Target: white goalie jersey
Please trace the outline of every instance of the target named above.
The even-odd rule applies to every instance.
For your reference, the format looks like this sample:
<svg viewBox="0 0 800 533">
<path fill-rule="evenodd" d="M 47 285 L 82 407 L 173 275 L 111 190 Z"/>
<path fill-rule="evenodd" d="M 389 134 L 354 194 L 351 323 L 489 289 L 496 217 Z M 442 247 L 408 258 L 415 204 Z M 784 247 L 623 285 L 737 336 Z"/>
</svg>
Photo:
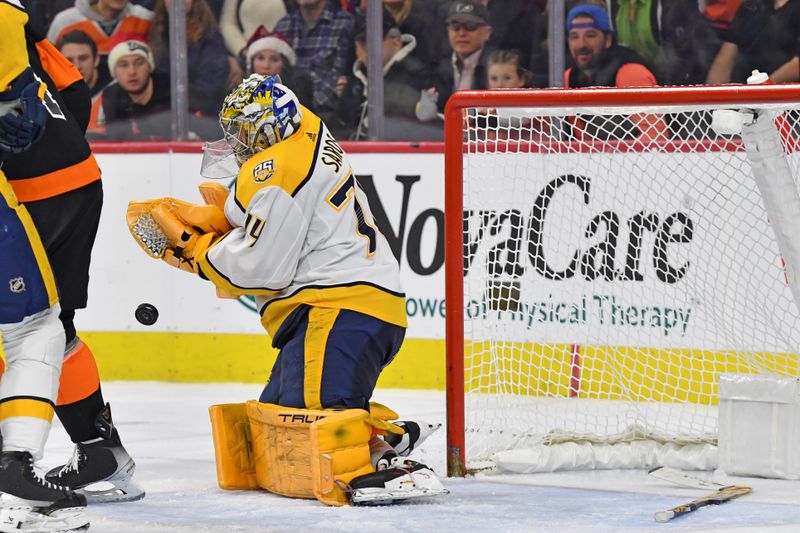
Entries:
<svg viewBox="0 0 800 533">
<path fill-rule="evenodd" d="M 201 273 L 221 289 L 233 294 L 255 295 L 264 328 L 274 336 L 283 321 L 298 305 L 345 309 L 360 312 L 406 328 L 405 300 L 400 281 L 398 264 L 385 238 L 376 227 L 364 194 L 359 187 L 347 157 L 321 120 L 307 109 L 303 108 L 303 117 L 298 131 L 287 139 L 255 155 L 242 166 L 225 206 L 225 214 L 234 228 L 197 260 Z"/>
</svg>

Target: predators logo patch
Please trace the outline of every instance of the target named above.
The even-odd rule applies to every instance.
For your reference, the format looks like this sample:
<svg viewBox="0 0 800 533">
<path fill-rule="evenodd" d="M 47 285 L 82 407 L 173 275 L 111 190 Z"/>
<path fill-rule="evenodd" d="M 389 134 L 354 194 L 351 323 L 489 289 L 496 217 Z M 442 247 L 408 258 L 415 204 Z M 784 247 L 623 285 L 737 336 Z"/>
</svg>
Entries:
<svg viewBox="0 0 800 533">
<path fill-rule="evenodd" d="M 274 174 L 274 163 L 272 159 L 265 161 L 260 163 L 254 167 L 253 174 L 253 178 L 256 183 L 262 183 L 266 181 L 271 178 Z"/>
</svg>

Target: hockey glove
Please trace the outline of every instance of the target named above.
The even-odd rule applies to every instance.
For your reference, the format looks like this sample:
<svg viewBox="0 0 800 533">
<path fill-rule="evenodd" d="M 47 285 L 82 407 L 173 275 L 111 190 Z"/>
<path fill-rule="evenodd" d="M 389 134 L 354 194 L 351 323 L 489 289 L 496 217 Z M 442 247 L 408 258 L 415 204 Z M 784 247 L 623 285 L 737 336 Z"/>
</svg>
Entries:
<svg viewBox="0 0 800 533">
<path fill-rule="evenodd" d="M 201 233 L 198 228 L 188 226 L 172 211 L 168 205 L 160 204 L 153 209 L 152 214 L 153 219 L 164 232 L 167 240 L 167 245 L 161 259 L 170 265 L 185 271 L 193 273 L 199 273 L 195 258 L 202 256 L 211 245 L 219 236 L 214 233 Z"/>
<path fill-rule="evenodd" d="M 44 132 L 47 119 L 47 112 L 43 103 L 43 99 L 46 89 L 46 85 L 35 80 L 31 76 L 31 81 L 24 85 L 19 94 L 17 106 L 6 113 L 0 116 L 0 151 L 15 153 L 23 152 L 32 144 L 39 140 Z"/>
<path fill-rule="evenodd" d="M 189 272 L 196 272 L 195 258 L 200 256 L 215 240 L 230 231 L 231 227 L 221 209 L 215 205 L 197 205 L 170 198 L 162 198 L 149 201 L 129 203 L 126 215 L 127 224 L 135 240 L 149 256 L 163 260 L 173 266 Z"/>
</svg>

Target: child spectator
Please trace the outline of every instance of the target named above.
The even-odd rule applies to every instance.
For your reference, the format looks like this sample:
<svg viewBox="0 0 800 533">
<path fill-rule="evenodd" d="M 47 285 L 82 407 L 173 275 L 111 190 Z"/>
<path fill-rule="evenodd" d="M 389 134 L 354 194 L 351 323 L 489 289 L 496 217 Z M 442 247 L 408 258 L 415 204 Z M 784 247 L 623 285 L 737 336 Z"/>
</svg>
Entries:
<svg viewBox="0 0 800 533">
<path fill-rule="evenodd" d="M 247 74 L 274 75 L 280 76 L 281 82 L 292 90 L 301 102 L 309 102 L 306 106 L 311 110 L 313 95 L 313 81 L 308 74 L 296 68 L 297 61 L 296 54 L 282 35 L 268 32 L 264 26 L 260 26 L 254 33 L 246 47 L 246 56 Z"/>
<path fill-rule="evenodd" d="M 238 58 L 244 58 L 246 54 L 248 41 L 258 28 L 262 26 L 269 30 L 287 13 L 284 0 L 224 0 L 220 21 L 220 29 L 230 54 Z"/>
<path fill-rule="evenodd" d="M 154 57 L 148 45 L 140 41 L 131 40 L 118 43 L 109 54 L 109 68 L 116 82 L 105 89 L 102 94 L 102 112 L 99 125 L 104 126 L 109 138 L 123 140 L 151 140 L 168 139 L 170 135 L 170 90 L 168 77 L 160 72 L 154 71 Z"/>
<path fill-rule="evenodd" d="M 76 0 L 75 6 L 62 11 L 55 16 L 46 37 L 55 44 L 67 33 L 74 30 L 84 31 L 95 43 L 99 52 L 103 58 L 108 54 L 114 42 L 119 42 L 122 37 L 145 41 L 147 37 L 153 15 L 151 11 L 141 6 L 130 4 L 128 0 Z"/>
<path fill-rule="evenodd" d="M 519 109 L 510 108 L 476 110 L 473 116 L 473 130 L 483 133 L 481 137 L 485 140 L 533 140 L 534 122 L 540 126 L 535 130 L 541 132 L 545 122 L 519 116 Z M 533 76 L 531 72 L 524 68 L 522 56 L 518 50 L 495 50 L 488 58 L 488 83 L 490 89 L 520 89 L 530 87 Z"/>
<path fill-rule="evenodd" d="M 505 88 L 514 89 L 529 87 L 532 79 L 532 73 L 522 66 L 522 55 L 516 50 L 496 50 L 489 56 L 488 63 L 488 85 L 490 89 L 501 89 Z"/>
</svg>

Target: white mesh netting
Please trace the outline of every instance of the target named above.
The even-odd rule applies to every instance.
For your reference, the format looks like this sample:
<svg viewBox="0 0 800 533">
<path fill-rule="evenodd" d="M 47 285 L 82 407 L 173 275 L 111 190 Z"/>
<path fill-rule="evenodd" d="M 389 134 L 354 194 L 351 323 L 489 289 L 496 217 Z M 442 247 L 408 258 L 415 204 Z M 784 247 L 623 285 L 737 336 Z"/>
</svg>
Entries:
<svg viewBox="0 0 800 533">
<path fill-rule="evenodd" d="M 683 107 L 620 109 L 466 109 L 463 115 L 465 154 L 463 159 L 464 245 L 465 437 L 468 469 L 491 465 L 494 452 L 565 441 L 624 442 L 650 439 L 662 442 L 715 443 L 717 426 L 717 376 L 719 372 L 799 374 L 800 316 L 787 283 L 788 275 L 740 136 L 718 135 L 710 128 L 713 107 Z M 793 139 L 800 131 L 797 111 L 773 107 L 761 115 L 777 118 L 791 172 L 796 178 L 800 162 Z M 784 194 L 797 196 L 796 180 Z"/>
</svg>

